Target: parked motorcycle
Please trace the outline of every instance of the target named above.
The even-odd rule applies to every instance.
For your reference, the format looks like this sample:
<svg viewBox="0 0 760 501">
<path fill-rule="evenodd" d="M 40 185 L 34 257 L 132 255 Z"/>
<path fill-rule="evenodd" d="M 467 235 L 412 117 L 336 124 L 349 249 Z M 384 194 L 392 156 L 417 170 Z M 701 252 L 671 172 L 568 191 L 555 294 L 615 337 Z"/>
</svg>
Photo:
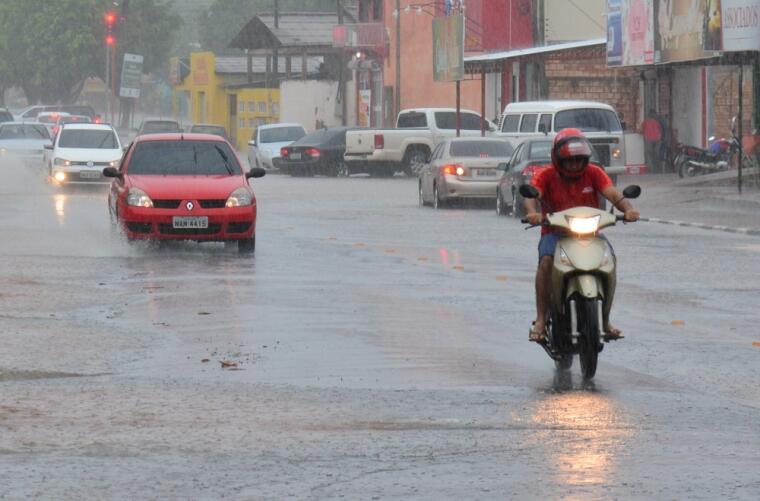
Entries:
<svg viewBox="0 0 760 501">
<path fill-rule="evenodd" d="M 579 355 L 582 375 L 587 379 L 593 378 L 596 372 L 598 356 L 608 339 L 604 332 L 604 325 L 609 316 L 616 286 L 616 261 L 607 241 L 599 236 L 599 230 L 624 220 L 624 216 L 589 207 L 577 207 L 558 212 L 547 214 L 542 225 L 551 227 L 565 235 L 557 243 L 552 270 L 551 285 L 551 301 L 546 326 L 546 339 L 539 343 L 553 360 L 558 370 L 570 370 L 575 353 Z M 524 198 L 538 198 L 539 194 L 535 187 L 526 184 L 520 186 L 519 191 Z M 637 198 L 642 190 L 639 186 L 633 185 L 623 190 L 623 196 L 630 199 Z M 522 223 L 528 223 L 528 219 L 522 219 Z"/>
<path fill-rule="evenodd" d="M 678 153 L 674 161 L 674 166 L 680 177 L 689 177 L 726 170 L 735 165 L 735 157 L 741 149 L 741 144 L 736 132 L 737 120 L 735 116 L 731 123 L 731 139 L 712 137 L 708 138 L 709 144 L 708 150 L 694 146 L 678 143 Z"/>
</svg>

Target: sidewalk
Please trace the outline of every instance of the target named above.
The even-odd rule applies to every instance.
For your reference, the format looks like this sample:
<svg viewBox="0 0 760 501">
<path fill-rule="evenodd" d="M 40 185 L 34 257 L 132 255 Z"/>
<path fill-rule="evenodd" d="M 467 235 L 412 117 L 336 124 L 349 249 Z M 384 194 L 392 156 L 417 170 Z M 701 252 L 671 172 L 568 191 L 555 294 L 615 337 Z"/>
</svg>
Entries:
<svg viewBox="0 0 760 501">
<path fill-rule="evenodd" d="M 618 187 L 622 188 L 630 184 L 639 184 L 642 188 L 642 196 L 633 203 L 641 215 L 643 220 L 655 223 L 672 224 L 760 236 L 760 190 L 755 182 L 746 182 L 740 195 L 735 184 L 717 186 L 708 180 L 702 183 L 696 177 L 686 183 L 674 174 L 654 174 L 652 175 L 622 176 L 618 182 Z"/>
</svg>

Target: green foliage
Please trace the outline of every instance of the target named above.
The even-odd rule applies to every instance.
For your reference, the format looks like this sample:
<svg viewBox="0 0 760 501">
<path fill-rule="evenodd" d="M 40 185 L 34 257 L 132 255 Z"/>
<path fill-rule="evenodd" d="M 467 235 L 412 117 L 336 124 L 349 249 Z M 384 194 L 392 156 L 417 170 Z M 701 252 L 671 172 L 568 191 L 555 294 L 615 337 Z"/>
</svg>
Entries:
<svg viewBox="0 0 760 501">
<path fill-rule="evenodd" d="M 108 8 L 113 8 L 113 3 L 107 0 L 2 0 L 0 6 L 0 85 L 20 85 L 30 102 L 70 102 L 77 98 L 86 78 L 93 76 L 105 77 L 104 14 Z M 121 31 L 116 33 L 119 56 L 125 51 L 145 55 L 145 72 L 164 64 L 172 46 L 173 38 L 179 27 L 179 20 L 158 0 L 131 0 L 127 22 Z"/>
<path fill-rule="evenodd" d="M 274 0 L 216 0 L 205 13 L 201 14 L 198 22 L 202 49 L 219 52 L 227 48 L 228 44 L 247 23 L 257 14 L 273 13 Z M 280 12 L 335 12 L 337 8 L 337 0 L 279 0 L 278 7 Z"/>
</svg>

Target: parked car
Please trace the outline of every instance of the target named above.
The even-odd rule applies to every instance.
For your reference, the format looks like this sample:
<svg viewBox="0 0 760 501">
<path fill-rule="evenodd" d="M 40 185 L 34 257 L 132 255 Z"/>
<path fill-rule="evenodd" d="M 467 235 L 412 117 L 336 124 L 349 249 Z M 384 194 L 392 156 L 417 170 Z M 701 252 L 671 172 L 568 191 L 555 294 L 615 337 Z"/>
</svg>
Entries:
<svg viewBox="0 0 760 501">
<path fill-rule="evenodd" d="M 137 136 L 148 134 L 179 133 L 183 131 L 178 121 L 171 119 L 147 119 L 142 121 L 140 126 L 137 131 Z"/>
<path fill-rule="evenodd" d="M 295 123 L 276 123 L 274 124 L 262 125 L 255 129 L 249 142 L 248 162 L 251 167 L 260 167 L 269 170 L 275 169 L 274 159 L 278 158 L 280 154 L 281 148 L 287 146 L 306 135 L 306 131 L 303 125 Z"/>
<path fill-rule="evenodd" d="M 284 173 L 288 173 L 292 176 L 303 176 L 324 175 L 334 177 L 351 175 L 343 157 L 345 150 L 345 140 L 347 131 L 357 129 L 350 127 L 335 127 L 318 130 L 310 133 L 288 146 L 281 148 L 280 157 L 275 159 L 274 166 Z"/>
<path fill-rule="evenodd" d="M 358 131 L 352 131 L 347 134 L 345 160 L 352 172 L 366 172 L 374 176 L 390 176 L 399 170 L 410 176 L 418 174 L 434 147 L 444 139 L 456 136 L 456 110 L 449 108 L 419 108 L 402 110 L 397 116 L 396 129 L 369 129 Z M 480 137 L 482 128 L 489 134 L 496 129 L 493 123 L 484 119 L 476 112 L 464 109 L 460 111 L 460 132 L 462 136 Z"/>
<path fill-rule="evenodd" d="M 543 169 L 551 166 L 551 151 L 553 144 L 553 139 L 540 138 L 525 140 L 517 146 L 507 164 L 501 166 L 501 175 L 496 186 L 496 211 L 498 215 L 506 215 L 510 213 L 516 217 L 524 217 L 523 199 L 519 192 L 519 186 L 530 182 L 531 178 L 538 172 Z M 599 164 L 598 153 L 594 151 L 591 158 L 592 163 Z"/>
<path fill-rule="evenodd" d="M 206 134 L 168 134 L 149 134 L 138 136 L 128 148 L 119 167 L 108 167 L 102 171 L 104 176 L 113 178 L 108 201 L 111 218 L 124 232 L 128 240 L 183 240 L 236 242 L 240 253 L 254 252 L 257 208 L 255 197 L 247 179 L 262 177 L 267 172 L 257 167 L 246 172 L 229 142 L 218 136 Z"/>
<path fill-rule="evenodd" d="M 499 165 L 507 163 L 513 151 L 512 145 L 505 139 L 476 137 L 447 138 L 436 146 L 427 162 L 420 172 L 418 185 L 419 203 L 422 206 L 430 204 L 437 209 L 447 205 L 451 200 L 474 199 L 494 199 L 496 184 L 499 177 Z"/>
<path fill-rule="evenodd" d="M 596 151 L 598 162 L 612 178 L 625 173 L 625 140 L 622 125 L 614 108 L 608 104 L 590 101 L 557 100 L 555 101 L 531 101 L 515 102 L 507 104 L 501 117 L 498 131 L 495 135 L 507 138 L 516 145 L 527 139 L 553 138 L 561 129 L 573 127 L 582 130 Z"/>
<path fill-rule="evenodd" d="M 0 157 L 12 158 L 19 159 L 27 165 L 39 168 L 42 164 L 44 147 L 52 142 L 47 128 L 43 124 L 37 123 L 5 122 L 0 124 Z"/>
<path fill-rule="evenodd" d="M 52 145 L 46 146 L 45 158 L 51 180 L 58 185 L 102 183 L 111 181 L 102 177 L 102 170 L 106 167 L 116 167 L 121 159 L 123 151 L 118 136 L 113 128 L 106 124 L 78 123 L 70 123 L 62 125 Z"/>
<path fill-rule="evenodd" d="M 12 113 L 8 110 L 5 108 L 0 108 L 0 123 L 6 122 L 10 122 L 14 121 L 14 117 Z"/>
<path fill-rule="evenodd" d="M 217 135 L 226 139 L 229 140 L 229 138 L 227 135 L 225 127 L 221 125 L 213 124 L 198 123 L 191 125 L 189 132 L 194 133 L 201 133 Z"/>
</svg>

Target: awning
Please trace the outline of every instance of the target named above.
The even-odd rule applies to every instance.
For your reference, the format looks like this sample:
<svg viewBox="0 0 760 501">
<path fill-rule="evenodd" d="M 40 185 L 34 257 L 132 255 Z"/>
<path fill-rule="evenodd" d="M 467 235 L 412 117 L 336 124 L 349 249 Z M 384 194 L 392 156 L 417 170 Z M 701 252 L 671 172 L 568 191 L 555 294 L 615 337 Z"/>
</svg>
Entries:
<svg viewBox="0 0 760 501">
<path fill-rule="evenodd" d="M 607 44 L 607 38 L 598 38 L 594 39 L 584 40 L 549 45 L 489 53 L 473 56 L 464 57 L 465 73 L 480 73 L 485 69 L 495 68 L 500 63 L 513 59 L 555 52 L 605 45 Z"/>
</svg>

